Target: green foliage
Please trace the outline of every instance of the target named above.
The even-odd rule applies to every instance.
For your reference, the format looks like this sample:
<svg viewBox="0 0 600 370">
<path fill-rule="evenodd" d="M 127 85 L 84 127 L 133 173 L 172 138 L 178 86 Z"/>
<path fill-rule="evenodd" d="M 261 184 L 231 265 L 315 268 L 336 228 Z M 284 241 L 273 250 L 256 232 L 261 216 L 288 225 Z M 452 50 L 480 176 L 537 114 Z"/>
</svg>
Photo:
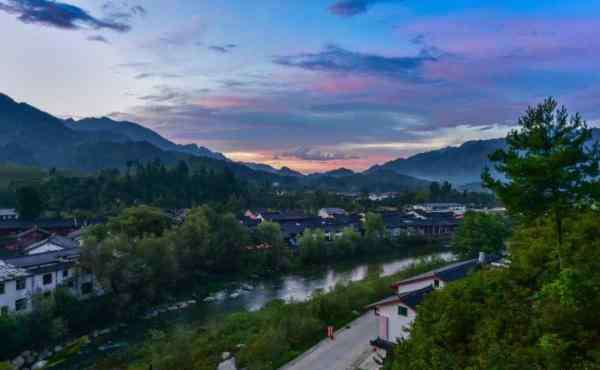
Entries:
<svg viewBox="0 0 600 370">
<path fill-rule="evenodd" d="M 381 215 L 379 214 L 369 212 L 366 214 L 365 219 L 363 225 L 366 239 L 374 240 L 382 238 L 385 236 L 385 224 Z"/>
<path fill-rule="evenodd" d="M 385 369 L 551 369 L 600 369 L 600 322 L 597 317 L 600 304 L 600 271 L 597 264 L 600 259 L 600 214 L 593 200 L 598 190 L 598 146 L 586 146 L 591 133 L 578 115 L 569 118 L 565 109 L 556 110 L 556 101 L 549 99 L 542 104 L 529 110 L 520 120 L 521 130 L 511 132 L 507 138 L 508 148 L 496 152 L 491 158 L 500 172 L 506 174 L 507 182 L 492 179 L 488 171 L 483 176 L 488 186 L 494 189 L 518 222 L 513 234 L 508 243 L 511 263 L 509 268 L 483 270 L 429 295 L 419 307 L 417 318 L 413 325 L 410 339 L 398 345 Z M 478 232 L 471 239 L 492 244 Z M 464 230 L 456 236 L 459 242 L 469 233 Z M 464 225 L 463 229 L 479 229 L 478 225 Z"/>
<path fill-rule="evenodd" d="M 32 186 L 25 186 L 20 188 L 16 192 L 16 209 L 21 218 L 25 220 L 31 220 L 36 218 L 43 212 L 44 208 L 44 201 L 40 192 L 36 187 Z"/>
<path fill-rule="evenodd" d="M 136 357 L 138 360 L 128 366 L 128 370 L 146 370 L 151 365 L 162 370 L 214 370 L 220 360 L 221 353 L 227 351 L 235 354 L 239 367 L 251 370 L 276 370 L 324 338 L 326 327 L 332 325 L 339 328 L 356 318 L 355 311 L 360 311 L 368 304 L 389 295 L 389 286 L 393 281 L 420 273 L 439 266 L 442 262 L 435 260 L 416 265 L 401 273 L 385 278 L 375 278 L 337 286 L 329 293 L 318 292 L 308 301 L 286 303 L 280 300 L 273 301 L 259 311 L 235 313 L 227 316 L 207 328 L 200 329 L 188 328 L 178 328 L 168 332 L 155 332 L 148 338 Z"/>
<path fill-rule="evenodd" d="M 538 106 L 529 108 L 524 116 L 519 119 L 520 129 L 511 131 L 507 137 L 507 149 L 497 151 L 490 156 L 490 160 L 496 163 L 495 169 L 506 176 L 508 182 L 491 178 L 489 170 L 485 171 L 482 177 L 486 185 L 495 192 L 512 214 L 532 219 L 550 215 L 554 218 L 558 244 L 562 244 L 563 220 L 572 215 L 573 210 L 579 207 L 588 205 L 597 194 L 596 188 L 600 187 L 599 176 L 600 147 L 597 143 L 591 147 L 586 144 L 593 134 L 579 114 L 569 117 L 566 108 L 557 109 L 558 105 L 551 97 Z"/>
<path fill-rule="evenodd" d="M 452 243 L 453 251 L 463 258 L 473 258 L 477 256 L 479 252 L 493 253 L 497 254 L 505 249 L 505 241 L 509 235 L 510 231 L 507 219 L 502 216 L 477 212 L 467 212 L 464 217 L 463 221 L 460 225 L 455 234 Z"/>
<path fill-rule="evenodd" d="M 112 315 L 112 303 L 109 297 L 92 298 L 85 301 L 81 301 L 74 297 L 68 290 L 59 289 L 54 292 L 53 297 L 34 296 L 32 310 L 29 314 L 21 315 L 0 315 L 0 338 L 2 338 L 2 346 L 0 346 L 0 358 L 12 358 L 25 349 L 32 350 L 38 350 L 62 342 L 70 335 L 80 335 L 100 325 L 105 325 L 116 318 Z"/>
<path fill-rule="evenodd" d="M 146 235 L 151 235 L 162 236 L 165 231 L 171 226 L 172 220 L 160 209 L 141 205 L 140 206 L 128 208 L 122 211 L 118 216 L 110 218 L 106 225 L 107 231 L 114 235 L 121 234 L 131 239 L 144 237 Z"/>
<path fill-rule="evenodd" d="M 326 259 L 327 255 L 326 235 L 322 230 L 318 229 L 312 230 L 307 228 L 302 234 L 298 240 L 298 245 L 299 247 L 301 260 L 305 263 L 314 263 Z"/>
</svg>

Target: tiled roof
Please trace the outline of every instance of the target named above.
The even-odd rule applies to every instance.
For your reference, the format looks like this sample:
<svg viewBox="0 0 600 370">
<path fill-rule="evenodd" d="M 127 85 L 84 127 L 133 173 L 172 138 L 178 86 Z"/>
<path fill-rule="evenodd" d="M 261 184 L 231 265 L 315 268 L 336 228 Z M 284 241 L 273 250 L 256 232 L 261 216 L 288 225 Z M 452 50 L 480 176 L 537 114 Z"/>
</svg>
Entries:
<svg viewBox="0 0 600 370">
<path fill-rule="evenodd" d="M 387 305 L 397 303 L 402 303 L 414 310 L 419 303 L 423 300 L 425 296 L 435 290 L 433 286 L 429 284 L 429 286 L 416 290 L 404 293 L 399 295 L 397 294 L 391 296 L 371 304 L 366 308 L 373 308 Z"/>
<path fill-rule="evenodd" d="M 472 259 L 470 260 L 456 262 L 446 266 L 409 278 L 394 283 L 393 286 L 396 286 L 428 278 L 438 277 L 446 282 L 450 282 L 466 276 L 471 271 L 479 266 L 478 259 Z"/>
<path fill-rule="evenodd" d="M 56 245 L 65 249 L 74 248 L 78 248 L 79 244 L 72 239 L 62 236 L 54 235 L 42 241 L 37 242 L 25 247 L 24 250 L 27 251 L 31 250 L 48 243 Z"/>
<path fill-rule="evenodd" d="M 67 261 L 71 261 L 78 258 L 81 253 L 81 248 L 72 248 L 54 252 L 43 253 L 18 257 L 7 259 L 4 262 L 13 266 L 27 269 L 40 267 L 46 265 L 57 263 L 61 263 Z"/>
<path fill-rule="evenodd" d="M 416 309 L 416 306 L 420 304 L 427 294 L 431 293 L 435 290 L 433 286 L 429 285 L 427 287 L 417 290 L 409 292 L 403 294 L 398 297 L 399 301 L 406 305 L 414 310 Z"/>
</svg>

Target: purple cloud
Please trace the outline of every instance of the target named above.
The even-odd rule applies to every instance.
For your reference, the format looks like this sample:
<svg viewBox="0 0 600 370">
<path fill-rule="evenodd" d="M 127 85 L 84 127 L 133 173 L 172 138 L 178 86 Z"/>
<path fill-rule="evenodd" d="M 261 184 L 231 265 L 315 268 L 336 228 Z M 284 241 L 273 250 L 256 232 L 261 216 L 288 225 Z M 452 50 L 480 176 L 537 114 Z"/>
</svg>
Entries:
<svg viewBox="0 0 600 370">
<path fill-rule="evenodd" d="M 428 62 L 434 62 L 438 60 L 438 57 L 433 55 L 427 50 L 423 49 L 419 55 L 406 57 L 389 57 L 380 55 L 356 52 L 347 50 L 335 45 L 327 45 L 323 51 L 314 53 L 303 53 L 294 55 L 282 56 L 274 58 L 274 63 L 283 66 L 300 68 L 305 70 L 326 72 L 343 73 L 355 73 L 367 75 L 393 76 L 411 80 L 416 80 L 420 79 L 420 69 Z"/>
<path fill-rule="evenodd" d="M 352 17 L 359 14 L 366 13 L 373 5 L 377 3 L 388 2 L 395 1 L 393 0 L 339 0 L 329 7 L 329 12 L 337 16 L 344 17 Z"/>
<path fill-rule="evenodd" d="M 207 48 L 210 50 L 219 53 L 223 54 L 228 53 L 237 47 L 237 45 L 235 44 L 228 44 L 224 45 L 212 45 Z"/>
<path fill-rule="evenodd" d="M 94 17 L 84 10 L 76 6 L 64 3 L 47 0 L 0 0 L 0 10 L 8 13 L 17 15 L 19 20 L 24 23 L 33 24 L 38 24 L 46 26 L 69 30 L 75 30 L 84 28 L 101 29 L 108 29 L 119 32 L 127 32 L 131 28 L 128 24 L 110 19 L 99 19 Z"/>
</svg>

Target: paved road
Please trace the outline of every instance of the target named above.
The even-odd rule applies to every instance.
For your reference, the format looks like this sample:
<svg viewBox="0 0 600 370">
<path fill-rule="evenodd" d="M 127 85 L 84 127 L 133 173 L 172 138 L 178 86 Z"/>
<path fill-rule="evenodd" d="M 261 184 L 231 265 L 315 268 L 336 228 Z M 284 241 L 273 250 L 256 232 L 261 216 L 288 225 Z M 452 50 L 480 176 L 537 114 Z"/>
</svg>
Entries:
<svg viewBox="0 0 600 370">
<path fill-rule="evenodd" d="M 321 342 L 298 358 L 284 366 L 279 370 L 349 370 L 354 369 L 366 359 L 372 352 L 369 344 L 369 340 L 373 339 L 377 334 L 376 318 L 371 311 L 349 324 L 351 328 L 339 330 L 336 334 L 335 340 L 326 339 Z"/>
</svg>

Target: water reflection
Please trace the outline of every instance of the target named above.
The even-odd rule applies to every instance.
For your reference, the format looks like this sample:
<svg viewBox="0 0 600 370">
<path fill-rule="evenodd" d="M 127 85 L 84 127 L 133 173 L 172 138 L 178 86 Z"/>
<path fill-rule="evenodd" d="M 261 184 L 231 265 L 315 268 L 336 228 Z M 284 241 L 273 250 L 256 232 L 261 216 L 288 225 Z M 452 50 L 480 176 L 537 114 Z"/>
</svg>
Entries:
<svg viewBox="0 0 600 370">
<path fill-rule="evenodd" d="M 297 274 L 287 275 L 280 278 L 262 281 L 256 284 L 252 290 L 241 290 L 237 288 L 217 293 L 214 297 L 221 298 L 207 304 L 210 311 L 253 310 L 258 310 L 271 300 L 280 299 L 287 301 L 302 301 L 307 299 L 317 290 L 323 290 L 328 291 L 340 283 L 364 280 L 372 271 L 384 276 L 389 276 L 409 267 L 418 260 L 414 257 L 406 257 L 384 262 L 366 263 L 356 265 L 333 267 L 323 271 L 306 274 Z M 448 260 L 454 256 L 449 252 L 431 254 L 425 258 L 437 257 Z"/>
</svg>

